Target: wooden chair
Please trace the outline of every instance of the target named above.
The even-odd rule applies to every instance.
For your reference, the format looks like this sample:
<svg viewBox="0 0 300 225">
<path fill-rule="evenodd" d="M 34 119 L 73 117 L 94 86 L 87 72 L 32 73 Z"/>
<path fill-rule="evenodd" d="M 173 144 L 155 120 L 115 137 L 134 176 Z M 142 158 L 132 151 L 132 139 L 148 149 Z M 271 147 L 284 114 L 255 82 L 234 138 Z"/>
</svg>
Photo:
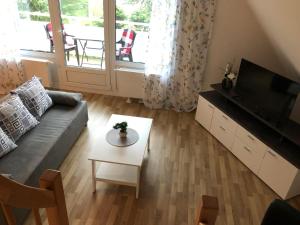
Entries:
<svg viewBox="0 0 300 225">
<path fill-rule="evenodd" d="M 0 202 L 3 213 L 8 225 L 16 225 L 16 220 L 12 212 L 12 208 L 21 208 L 32 209 L 35 219 L 36 225 L 42 225 L 42 223 L 39 212 L 40 207 L 46 209 L 49 225 L 69 225 L 64 193 L 63 188 L 61 175 L 59 171 L 48 170 L 43 173 L 40 179 L 40 188 L 35 188 L 23 185 L 12 180 L 4 176 L 0 175 Z"/>
<path fill-rule="evenodd" d="M 217 217 L 218 211 L 218 202 L 217 198 L 209 196 L 207 196 L 203 195 L 201 200 L 200 207 L 198 211 L 195 223 L 195 225 L 214 225 Z"/>
</svg>

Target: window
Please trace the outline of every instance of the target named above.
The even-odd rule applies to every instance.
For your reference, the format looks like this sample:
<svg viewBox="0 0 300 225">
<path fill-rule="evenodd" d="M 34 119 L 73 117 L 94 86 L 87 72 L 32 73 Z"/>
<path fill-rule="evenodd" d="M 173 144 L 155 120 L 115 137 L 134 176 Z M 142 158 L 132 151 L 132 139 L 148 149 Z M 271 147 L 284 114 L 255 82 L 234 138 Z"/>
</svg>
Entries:
<svg viewBox="0 0 300 225">
<path fill-rule="evenodd" d="M 61 16 L 63 27 L 65 53 L 67 56 L 67 65 L 83 67 L 87 67 L 105 69 L 105 56 L 104 23 L 103 0 L 80 0 L 76 1 L 72 0 L 60 0 Z"/>
<path fill-rule="evenodd" d="M 18 0 L 18 8 L 20 20 L 19 29 L 19 45 L 22 50 L 26 50 L 44 52 L 55 52 L 54 40 L 52 30 L 52 25 L 50 21 L 50 13 L 52 18 L 59 18 L 56 16 L 60 13 L 61 23 L 64 45 L 65 65 L 69 66 L 94 68 L 105 70 L 105 67 L 112 63 L 106 63 L 108 57 L 105 46 L 105 43 L 116 47 L 115 52 L 110 50 L 110 54 L 116 59 L 118 65 L 138 68 L 142 68 L 146 58 L 149 36 L 149 25 L 151 13 L 152 0 L 115 0 L 115 4 L 108 4 L 109 0 L 55 0 L 54 3 L 60 4 L 60 12 L 56 11 L 59 7 L 52 7 L 53 2 L 50 1 L 51 8 L 48 5 L 48 0 Z M 107 30 L 104 33 L 104 22 L 107 24 L 115 23 L 115 37 L 107 36 L 104 34 L 111 33 L 112 26 L 108 26 Z M 112 17 L 107 14 L 115 10 L 115 21 L 103 21 Z M 107 7 L 105 12 L 103 6 Z"/>
<path fill-rule="evenodd" d="M 44 26 L 49 23 L 50 19 L 48 4 L 48 0 L 18 0 L 19 23 L 18 38 L 19 42 L 18 43 L 20 48 L 24 50 L 32 50 L 37 51 L 50 52 L 50 46 L 49 41 L 47 38 Z"/>
<path fill-rule="evenodd" d="M 116 21 L 115 28 L 116 26 L 116 60 L 120 62 L 141 63 L 145 63 L 145 60 L 147 52 L 147 48 L 149 36 L 149 25 L 151 13 L 152 0 L 116 0 L 116 7 L 115 11 Z"/>
</svg>

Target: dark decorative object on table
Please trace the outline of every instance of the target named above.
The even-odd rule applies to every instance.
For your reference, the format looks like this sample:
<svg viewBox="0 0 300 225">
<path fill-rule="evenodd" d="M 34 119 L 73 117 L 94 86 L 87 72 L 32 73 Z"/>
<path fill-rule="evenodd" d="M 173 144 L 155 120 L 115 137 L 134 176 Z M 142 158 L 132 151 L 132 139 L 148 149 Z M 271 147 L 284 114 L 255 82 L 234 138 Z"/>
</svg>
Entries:
<svg viewBox="0 0 300 225">
<path fill-rule="evenodd" d="M 127 122 L 120 122 L 122 123 L 117 123 L 112 127 L 115 129 L 120 129 L 120 130 L 119 134 L 121 138 L 126 138 L 127 134 L 127 126 L 128 126 Z"/>
<path fill-rule="evenodd" d="M 224 77 L 223 81 L 222 79 L 222 88 L 226 90 L 230 90 L 233 86 L 233 81 L 227 77 Z"/>
<path fill-rule="evenodd" d="M 236 77 L 234 73 L 232 71 L 232 65 L 231 63 L 227 63 L 224 74 L 224 79 L 222 81 L 222 88 L 226 90 L 230 90 L 233 86 L 233 81 Z"/>
</svg>

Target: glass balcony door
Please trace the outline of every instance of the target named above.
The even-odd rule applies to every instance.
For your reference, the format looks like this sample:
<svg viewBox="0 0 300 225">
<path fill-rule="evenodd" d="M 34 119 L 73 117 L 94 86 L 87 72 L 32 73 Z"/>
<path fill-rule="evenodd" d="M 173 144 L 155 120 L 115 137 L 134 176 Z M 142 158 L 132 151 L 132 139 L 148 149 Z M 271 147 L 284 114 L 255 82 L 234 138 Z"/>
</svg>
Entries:
<svg viewBox="0 0 300 225">
<path fill-rule="evenodd" d="M 108 40 L 108 28 L 107 24 L 108 20 L 108 7 L 109 0 L 80 0 L 76 1 L 70 0 L 57 0 L 53 1 L 49 1 L 51 20 L 48 31 L 50 38 L 53 38 L 53 51 L 57 60 L 59 74 L 63 79 L 65 85 L 81 88 L 88 88 L 92 91 L 101 90 L 109 90 L 111 86 L 109 72 L 109 61 L 107 56 L 109 55 Z"/>
</svg>

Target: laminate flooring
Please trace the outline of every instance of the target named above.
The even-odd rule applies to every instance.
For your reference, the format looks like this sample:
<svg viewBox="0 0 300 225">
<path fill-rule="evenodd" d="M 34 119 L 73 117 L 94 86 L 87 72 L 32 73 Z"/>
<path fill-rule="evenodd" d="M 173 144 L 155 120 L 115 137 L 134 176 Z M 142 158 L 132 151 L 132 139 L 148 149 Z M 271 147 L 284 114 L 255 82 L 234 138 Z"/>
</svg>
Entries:
<svg viewBox="0 0 300 225">
<path fill-rule="evenodd" d="M 88 103 L 89 115 L 89 121 L 87 126 L 63 163 L 60 168 L 62 173 L 70 225 L 194 225 L 194 217 L 202 195 L 218 196 L 220 210 L 216 225 L 259 225 L 266 209 L 272 200 L 279 197 L 208 132 L 194 120 L 195 112 L 189 113 L 181 113 L 165 110 L 151 110 L 140 104 L 136 103 L 128 104 L 125 98 L 92 94 L 85 94 L 84 96 Z M 151 136 L 151 152 L 146 154 L 141 174 L 140 195 L 138 200 L 135 199 L 135 188 L 98 182 L 96 195 L 92 193 L 91 162 L 87 160 L 90 149 L 101 149 L 97 142 L 101 130 L 112 113 L 154 118 Z M 288 201 L 293 206 L 300 209 L 300 196 Z M 26 221 L 26 225 L 34 224 L 32 216 Z M 46 218 L 42 211 L 42 218 Z"/>
</svg>

